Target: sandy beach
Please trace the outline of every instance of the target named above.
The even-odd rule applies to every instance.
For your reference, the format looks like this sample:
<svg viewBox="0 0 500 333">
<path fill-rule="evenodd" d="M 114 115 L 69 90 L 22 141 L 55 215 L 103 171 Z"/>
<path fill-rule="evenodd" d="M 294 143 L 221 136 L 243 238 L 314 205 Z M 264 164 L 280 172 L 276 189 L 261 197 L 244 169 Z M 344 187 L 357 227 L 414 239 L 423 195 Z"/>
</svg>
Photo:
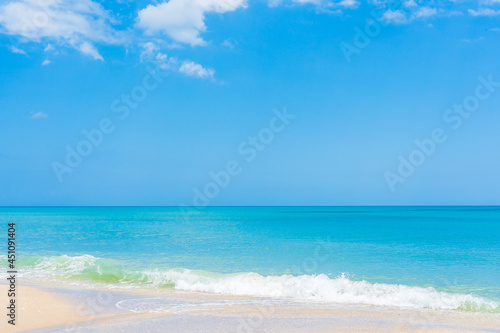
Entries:
<svg viewBox="0 0 500 333">
<path fill-rule="evenodd" d="M 449 311 L 416 311 L 398 308 L 352 305 L 311 303 L 209 294 L 145 290 L 127 291 L 104 289 L 90 289 L 53 285 L 30 284 L 18 286 L 17 313 L 15 328 L 4 319 L 0 325 L 1 332 L 136 332 L 140 331 L 159 332 L 356 332 L 500 332 L 500 317 L 496 315 L 482 315 Z M 6 285 L 2 285 L 2 295 L 6 290 Z"/>
</svg>

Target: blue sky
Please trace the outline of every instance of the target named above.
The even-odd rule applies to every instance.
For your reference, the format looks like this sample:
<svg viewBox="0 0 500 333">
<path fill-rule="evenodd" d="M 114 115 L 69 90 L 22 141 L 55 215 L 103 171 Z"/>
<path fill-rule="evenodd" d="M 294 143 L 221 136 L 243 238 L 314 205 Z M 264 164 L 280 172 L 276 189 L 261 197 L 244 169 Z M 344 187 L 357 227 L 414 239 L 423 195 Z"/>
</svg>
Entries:
<svg viewBox="0 0 500 333">
<path fill-rule="evenodd" d="M 275 1 L 215 0 L 126 1 L 26 0 L 0 3 L 0 118 L 0 205 L 185 205 L 189 206 L 208 205 L 423 205 L 500 204 L 500 131 L 500 86 L 500 1 L 356 1 L 292 0 Z M 434 141 L 433 130 L 442 129 L 443 143 Z M 465 103 L 470 111 L 453 111 Z M 95 133 L 94 144 L 83 133 Z M 419 147 L 415 141 L 428 143 L 428 149 Z M 80 155 L 71 157 L 68 165 L 68 150 Z"/>
</svg>

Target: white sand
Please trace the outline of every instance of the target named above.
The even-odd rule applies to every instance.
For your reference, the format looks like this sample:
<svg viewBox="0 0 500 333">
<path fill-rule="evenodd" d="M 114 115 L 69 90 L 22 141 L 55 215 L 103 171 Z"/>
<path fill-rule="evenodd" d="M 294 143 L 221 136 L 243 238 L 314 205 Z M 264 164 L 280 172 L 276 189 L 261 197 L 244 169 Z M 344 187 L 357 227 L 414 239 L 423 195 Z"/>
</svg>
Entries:
<svg viewBox="0 0 500 333">
<path fill-rule="evenodd" d="M 376 307 L 352 305 L 307 303 L 196 293 L 140 291 L 129 291 L 82 289 L 44 285 L 35 286 L 19 286 L 17 326 L 12 328 L 4 317 L 0 325 L 0 332 L 15 332 L 32 329 L 31 333 L 60 331 L 83 332 L 260 332 L 479 332 L 500 332 L 500 315 L 477 314 L 449 311 L 418 311 L 395 308 Z M 5 295 L 6 286 L 2 285 L 1 294 Z M 2 300 L 6 303 L 7 297 L 3 295 Z"/>
</svg>

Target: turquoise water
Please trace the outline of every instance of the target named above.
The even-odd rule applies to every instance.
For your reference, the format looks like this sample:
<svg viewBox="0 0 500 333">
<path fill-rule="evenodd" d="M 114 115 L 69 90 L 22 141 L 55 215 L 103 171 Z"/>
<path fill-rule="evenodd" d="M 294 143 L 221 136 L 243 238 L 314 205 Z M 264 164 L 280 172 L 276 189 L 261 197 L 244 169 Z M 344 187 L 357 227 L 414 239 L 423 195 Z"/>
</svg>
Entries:
<svg viewBox="0 0 500 333">
<path fill-rule="evenodd" d="M 146 287 L 285 298 L 304 300 L 401 306 L 407 307 L 452 309 L 472 311 L 500 312 L 500 208 L 492 207 L 222 207 L 206 208 L 186 216 L 176 207 L 85 207 L 63 208 L 0 208 L 1 224 L 16 221 L 18 244 L 18 265 L 25 279 L 67 281 L 74 283 L 103 284 L 126 288 Z M 1 255 L 2 266 L 7 259 Z"/>
</svg>

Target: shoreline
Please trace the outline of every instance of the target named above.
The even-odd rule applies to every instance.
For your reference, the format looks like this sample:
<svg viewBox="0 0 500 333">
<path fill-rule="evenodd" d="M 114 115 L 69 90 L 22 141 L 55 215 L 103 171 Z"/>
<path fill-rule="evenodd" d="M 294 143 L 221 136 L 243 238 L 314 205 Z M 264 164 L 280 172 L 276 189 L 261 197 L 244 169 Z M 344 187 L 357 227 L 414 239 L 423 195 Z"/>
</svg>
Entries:
<svg viewBox="0 0 500 333">
<path fill-rule="evenodd" d="M 177 332 L 259 332 L 263 331 L 280 332 L 476 332 L 500 332 L 500 317 L 496 314 L 484 314 L 438 310 L 415 310 L 399 308 L 362 305 L 328 304 L 313 302 L 300 302 L 276 299 L 165 290 L 158 291 L 148 290 L 123 290 L 100 288 L 96 289 L 54 284 L 43 284 L 31 283 L 19 285 L 18 309 L 15 329 L 4 319 L 0 325 L 1 332 L 18 332 L 25 331 L 35 333 L 59 331 L 86 332 L 134 332 L 145 328 L 150 332 L 163 332 L 166 326 Z M 1 283 L 0 290 L 3 294 L 7 286 Z"/>
</svg>

